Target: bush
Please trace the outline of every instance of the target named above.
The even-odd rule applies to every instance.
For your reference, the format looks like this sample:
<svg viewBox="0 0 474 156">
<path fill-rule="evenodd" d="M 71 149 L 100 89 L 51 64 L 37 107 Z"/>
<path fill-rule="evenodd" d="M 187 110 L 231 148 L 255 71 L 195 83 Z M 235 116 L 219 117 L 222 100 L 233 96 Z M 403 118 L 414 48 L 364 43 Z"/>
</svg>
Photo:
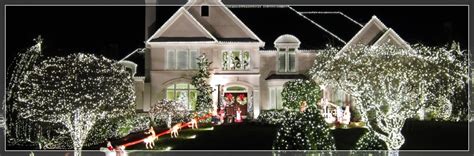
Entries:
<svg viewBox="0 0 474 156">
<path fill-rule="evenodd" d="M 335 141 L 326 122 L 320 114 L 318 109 L 314 106 L 310 106 L 303 112 L 290 112 L 285 114 L 287 114 L 277 132 L 276 138 L 273 144 L 273 149 L 276 150 L 335 150 Z"/>
<path fill-rule="evenodd" d="M 273 124 L 271 125 L 281 124 L 284 119 L 286 118 L 286 114 L 289 113 L 285 110 L 277 110 L 273 109 L 271 110 L 263 110 L 260 114 L 257 119 L 258 122 L 266 124 Z"/>
<path fill-rule="evenodd" d="M 377 137 L 372 130 L 368 130 L 363 136 L 361 136 L 354 147 L 353 146 L 353 150 L 386 150 L 388 149 L 386 143 L 382 140 Z"/>
<path fill-rule="evenodd" d="M 289 81 L 284 84 L 284 88 L 282 91 L 283 106 L 286 108 L 295 110 L 300 108 L 301 102 L 305 101 L 309 104 L 311 104 L 316 105 L 317 101 L 321 98 L 320 87 L 312 80 L 305 80 L 299 79 L 297 80 Z"/>
</svg>

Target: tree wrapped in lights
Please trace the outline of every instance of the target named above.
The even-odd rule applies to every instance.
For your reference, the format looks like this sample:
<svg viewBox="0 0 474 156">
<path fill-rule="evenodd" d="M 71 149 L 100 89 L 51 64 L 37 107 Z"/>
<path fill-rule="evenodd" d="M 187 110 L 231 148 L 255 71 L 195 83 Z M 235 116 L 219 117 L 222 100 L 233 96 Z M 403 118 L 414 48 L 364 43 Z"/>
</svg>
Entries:
<svg viewBox="0 0 474 156">
<path fill-rule="evenodd" d="M 164 99 L 156 102 L 154 106 L 150 109 L 149 113 L 148 113 L 151 119 L 151 121 L 156 122 L 154 121 L 166 122 L 167 128 L 171 128 L 171 122 L 184 122 L 189 115 L 189 111 L 188 107 L 186 103 L 182 102 L 182 100 L 174 101 L 166 99 Z"/>
<path fill-rule="evenodd" d="M 15 109 L 15 105 L 18 103 L 17 99 L 18 95 L 14 93 L 17 92 L 21 81 L 23 76 L 28 72 L 33 70 L 33 66 L 37 63 L 42 56 L 42 49 L 43 39 L 39 36 L 33 40 L 37 43 L 25 51 L 18 53 L 13 62 L 8 68 L 7 73 L 7 79 L 8 85 L 6 89 L 6 97 L 3 102 L 2 106 L 6 106 L 6 133 L 9 139 L 7 140 L 13 139 L 18 142 L 20 138 L 25 139 L 31 137 L 20 136 L 23 135 L 29 135 L 29 133 L 24 131 L 24 126 L 27 130 L 33 128 L 36 123 L 23 119 L 17 117 L 17 109 Z"/>
<path fill-rule="evenodd" d="M 356 106 L 361 115 L 363 121 L 369 122 L 368 126 L 376 133 L 373 133 L 387 144 L 388 149 L 395 150 L 399 149 L 404 142 L 404 138 L 401 131 L 406 119 L 415 117 L 419 109 L 429 106 L 427 99 L 432 100 L 438 98 L 443 98 L 450 97 L 454 91 L 462 88 L 467 78 L 466 60 L 459 48 L 437 47 L 428 47 L 420 45 L 415 45 L 410 49 L 401 49 L 397 47 L 389 45 L 383 45 L 378 47 L 357 46 L 346 51 L 338 53 L 338 49 L 329 47 L 321 56 L 315 60 L 315 66 L 309 71 L 315 79 L 326 85 L 335 86 L 354 96 L 357 102 Z M 368 114 L 373 114 L 369 117 L 368 118 Z"/>
<path fill-rule="evenodd" d="M 89 54 L 78 53 L 69 55 L 65 57 L 56 57 L 48 59 L 42 62 L 32 71 L 27 73 L 21 82 L 18 94 L 20 105 L 18 103 L 19 113 L 22 117 L 43 122 L 61 123 L 65 126 L 69 133 L 74 145 L 75 155 L 79 156 L 83 145 L 89 132 L 96 122 L 106 116 L 111 117 L 122 114 L 124 110 L 133 110 L 135 98 L 133 80 L 131 76 L 122 65 L 115 62 L 104 57 L 99 57 Z"/>
<path fill-rule="evenodd" d="M 335 150 L 335 142 L 333 137 L 327 124 L 323 118 L 320 114 L 320 110 L 314 105 L 310 105 L 304 112 L 290 111 L 286 112 L 286 117 L 283 121 L 280 127 L 277 131 L 277 135 L 273 145 L 273 150 Z"/>
<path fill-rule="evenodd" d="M 209 83 L 210 74 L 209 70 L 209 66 L 213 63 L 209 62 L 205 55 L 201 55 L 198 59 L 198 71 L 195 76 L 192 77 L 192 81 L 191 84 L 196 87 L 197 91 L 196 111 L 201 115 L 207 114 L 211 110 L 213 110 L 212 101 L 212 95 L 213 90 Z"/>
<path fill-rule="evenodd" d="M 284 87 L 281 93 L 282 95 L 283 102 L 283 106 L 286 108 L 295 110 L 300 108 L 301 102 L 305 101 L 310 104 L 316 104 L 317 100 L 319 100 L 321 96 L 320 93 L 320 89 L 318 85 L 312 80 L 305 80 L 299 79 L 297 80 L 289 81 L 284 84 Z"/>
</svg>

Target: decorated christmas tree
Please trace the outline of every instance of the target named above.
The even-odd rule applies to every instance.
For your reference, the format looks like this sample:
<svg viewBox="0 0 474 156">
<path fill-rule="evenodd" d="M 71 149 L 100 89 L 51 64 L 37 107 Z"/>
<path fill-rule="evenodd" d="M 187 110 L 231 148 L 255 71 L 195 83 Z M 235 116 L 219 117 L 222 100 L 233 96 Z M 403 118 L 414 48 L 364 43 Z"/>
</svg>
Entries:
<svg viewBox="0 0 474 156">
<path fill-rule="evenodd" d="M 191 84 L 195 86 L 197 90 L 196 113 L 197 111 L 199 115 L 203 115 L 209 113 L 209 111 L 213 109 L 212 102 L 212 95 L 211 95 L 213 91 L 211 85 L 210 87 L 209 80 L 210 76 L 209 67 L 212 62 L 209 62 L 205 55 L 201 55 L 198 59 L 198 71 L 196 75 L 192 77 L 192 80 Z"/>
</svg>

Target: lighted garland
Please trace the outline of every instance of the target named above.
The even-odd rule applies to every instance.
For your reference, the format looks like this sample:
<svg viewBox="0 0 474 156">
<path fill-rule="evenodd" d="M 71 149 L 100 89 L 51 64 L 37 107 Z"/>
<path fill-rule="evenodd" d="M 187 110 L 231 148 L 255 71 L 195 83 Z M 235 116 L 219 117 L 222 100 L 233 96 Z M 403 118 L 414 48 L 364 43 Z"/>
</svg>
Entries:
<svg viewBox="0 0 474 156">
<path fill-rule="evenodd" d="M 318 102 L 316 101 L 320 99 L 320 96 L 321 98 L 319 85 L 318 85 L 312 80 L 305 80 L 299 79 L 295 80 L 289 81 L 284 84 L 284 87 L 281 93 L 283 101 L 283 105 L 284 107 L 289 109 L 296 110 L 300 108 L 301 102 L 305 101 L 309 104 L 315 104 Z"/>
<path fill-rule="evenodd" d="M 358 111 L 360 111 L 363 121 L 369 122 L 368 126 L 374 130 L 374 134 L 385 142 L 389 149 L 399 149 L 404 142 L 404 138 L 401 132 L 405 120 L 416 116 L 419 109 L 431 105 L 425 101 L 429 99 L 450 97 L 457 90 L 462 88 L 467 78 L 467 74 L 466 62 L 463 52 L 456 46 L 452 47 L 427 47 L 419 45 L 413 45 L 411 49 L 407 50 L 389 45 L 383 45 L 377 47 L 357 46 L 338 54 L 339 50 L 335 48 L 330 47 L 319 55 L 315 60 L 315 65 L 310 71 L 314 79 L 321 82 L 326 85 L 335 86 L 354 96 L 357 102 L 356 106 Z M 374 118 L 367 120 L 367 114 L 371 110 L 374 114 Z"/>
<path fill-rule="evenodd" d="M 18 93 L 19 101 L 18 108 L 23 111 L 18 112 L 22 117 L 37 121 L 45 122 L 60 123 L 64 125 L 68 131 L 74 143 L 75 155 L 79 155 L 83 145 L 89 132 L 97 121 L 105 117 L 113 117 L 122 115 L 126 111 L 133 110 L 135 98 L 133 80 L 131 76 L 122 65 L 115 62 L 104 57 L 99 57 L 89 54 L 83 54 L 79 53 L 69 55 L 65 57 L 54 57 L 41 62 L 34 70 L 27 73 L 24 77 Z"/>
<path fill-rule="evenodd" d="M 191 84 L 196 87 L 197 91 L 196 111 L 197 111 L 201 116 L 206 114 L 210 112 L 209 111 L 213 109 L 212 102 L 212 95 L 213 90 L 209 83 L 210 74 L 209 70 L 209 66 L 213 63 L 209 62 L 205 55 L 201 55 L 198 59 L 198 71 L 195 76 L 192 77 L 192 80 Z"/>
<path fill-rule="evenodd" d="M 289 111 L 285 114 L 287 118 L 284 119 L 280 127 L 277 131 L 277 135 L 272 148 L 275 150 L 335 150 L 335 141 L 326 122 L 320 114 L 320 110 L 314 106 L 310 106 L 303 112 Z"/>
</svg>

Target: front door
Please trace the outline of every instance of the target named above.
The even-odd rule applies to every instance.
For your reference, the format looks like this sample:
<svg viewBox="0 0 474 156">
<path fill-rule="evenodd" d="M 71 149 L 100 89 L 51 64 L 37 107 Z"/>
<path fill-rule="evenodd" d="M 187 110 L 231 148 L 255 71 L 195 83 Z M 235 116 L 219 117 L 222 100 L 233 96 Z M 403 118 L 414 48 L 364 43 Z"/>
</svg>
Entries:
<svg viewBox="0 0 474 156">
<path fill-rule="evenodd" d="M 224 93 L 224 101 L 225 110 L 227 115 L 231 115 L 235 116 L 238 110 L 240 109 L 241 113 L 240 113 L 243 117 L 248 115 L 247 108 L 248 104 L 248 100 L 247 93 L 237 93 L 228 92 Z"/>
</svg>

